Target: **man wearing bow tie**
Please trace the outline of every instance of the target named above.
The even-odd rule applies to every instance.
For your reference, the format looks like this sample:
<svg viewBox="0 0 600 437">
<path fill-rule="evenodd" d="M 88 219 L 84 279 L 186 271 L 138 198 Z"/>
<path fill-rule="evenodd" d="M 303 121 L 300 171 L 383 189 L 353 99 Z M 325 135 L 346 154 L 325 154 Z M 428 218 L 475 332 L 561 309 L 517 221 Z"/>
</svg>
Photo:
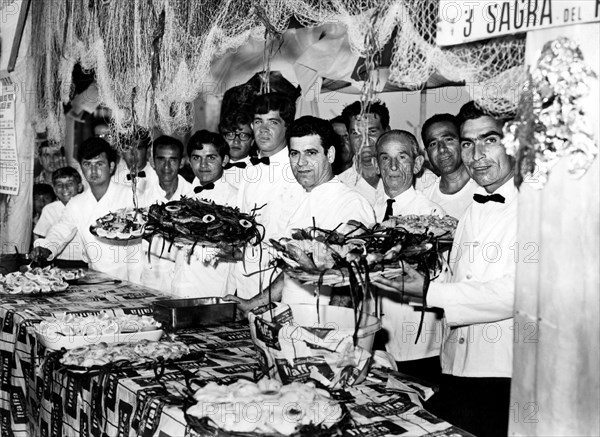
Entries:
<svg viewBox="0 0 600 437">
<path fill-rule="evenodd" d="M 441 353 L 442 377 L 439 394 L 433 397 L 427 408 L 442 418 L 478 436 L 507 435 L 509 416 L 510 380 L 512 373 L 513 321 L 516 265 L 519 261 L 516 235 L 517 217 L 517 192 L 513 180 L 513 159 L 508 156 L 502 143 L 503 122 L 487 114 L 470 102 L 462 107 L 458 116 L 460 123 L 461 155 L 468 172 L 478 185 L 474 200 L 459 222 L 446 277 L 431 283 L 428 292 L 424 290 L 423 276 L 412 270 L 404 278 L 404 283 L 382 279 L 375 281 L 382 289 L 401 291 L 429 307 L 444 309 L 444 336 Z"/>
<path fill-rule="evenodd" d="M 285 95 L 278 93 L 270 93 L 256 97 L 253 107 L 254 115 L 252 125 L 255 141 L 259 151 L 257 157 L 251 160 L 251 165 L 244 170 L 238 193 L 238 205 L 241 211 L 252 214 L 255 210 L 257 221 L 265 227 L 264 242 L 268 242 L 270 238 L 276 238 L 283 235 L 289 218 L 295 210 L 303 196 L 302 186 L 298 184 L 291 169 L 287 146 L 286 135 L 287 129 L 294 119 L 295 113 L 295 104 Z M 237 263 L 235 271 L 238 296 L 245 299 L 251 298 L 259 293 L 267 286 L 270 271 L 249 276 L 245 275 L 269 268 L 270 257 L 267 246 L 263 244 L 262 248 L 250 247 L 246 250 L 244 263 Z"/>
<path fill-rule="evenodd" d="M 250 161 L 251 150 L 255 149 L 254 140 L 254 134 L 251 127 L 252 117 L 247 113 L 243 111 L 237 111 L 224 116 L 219 125 L 219 131 L 229 146 L 229 162 L 225 167 L 223 178 L 237 189 L 241 182 L 244 169 L 251 164 Z"/>
<path fill-rule="evenodd" d="M 141 128 L 136 131 L 131 139 L 122 138 L 121 141 L 126 147 L 120 152 L 119 157 L 114 174 L 112 178 L 113 181 L 131 187 L 134 177 L 136 178 L 136 189 L 138 196 L 145 196 L 146 189 L 151 185 L 158 183 L 158 178 L 148 159 L 148 154 L 149 148 L 152 143 L 152 138 L 149 132 Z"/>
<path fill-rule="evenodd" d="M 229 161 L 229 147 L 221 135 L 205 130 L 200 130 L 192 135 L 188 142 L 187 149 L 189 159 L 195 178 L 192 183 L 192 189 L 187 196 L 210 201 L 222 205 L 234 206 L 237 198 L 237 190 L 222 178 L 224 168 Z M 233 291 L 235 286 L 234 280 L 230 279 L 232 263 L 220 262 L 216 265 L 211 263 L 214 258 L 212 249 L 197 245 L 191 254 L 189 248 L 177 251 L 175 265 L 175 270 L 172 285 L 172 293 L 179 297 L 186 298 L 195 298 L 217 296 L 223 296 Z"/>
</svg>

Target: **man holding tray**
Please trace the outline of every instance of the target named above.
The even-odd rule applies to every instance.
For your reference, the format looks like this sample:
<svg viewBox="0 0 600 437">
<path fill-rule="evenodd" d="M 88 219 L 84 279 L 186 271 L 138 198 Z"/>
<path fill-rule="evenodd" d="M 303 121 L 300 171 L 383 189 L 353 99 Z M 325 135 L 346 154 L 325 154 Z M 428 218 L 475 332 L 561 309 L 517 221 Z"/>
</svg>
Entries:
<svg viewBox="0 0 600 437">
<path fill-rule="evenodd" d="M 459 222 L 446 276 L 431 283 L 427 292 L 422 274 L 412 271 L 402 280 L 379 279 L 375 281 L 381 288 L 396 292 L 401 291 L 426 306 L 444 309 L 444 333 L 441 353 L 442 377 L 439 394 L 433 397 L 428 407 L 434 414 L 478 436 L 506 435 L 508 430 L 510 391 L 510 379 L 512 374 L 513 322 L 516 265 L 515 252 L 517 237 L 517 192 L 513 180 L 513 159 L 508 156 L 502 143 L 503 123 L 477 108 L 472 101 L 462 107 L 459 114 L 462 159 L 469 173 L 479 186 L 473 197 L 473 201 Z"/>
<path fill-rule="evenodd" d="M 190 164 L 195 176 L 191 190 L 187 196 L 214 202 L 220 205 L 234 206 L 237 198 L 237 190 L 222 177 L 224 168 L 229 161 L 229 147 L 221 135 L 206 130 L 202 130 L 195 133 L 189 140 L 187 148 Z M 221 297 L 234 290 L 235 284 L 231 276 L 232 263 L 226 262 L 221 262 L 214 264 L 214 249 L 205 247 L 198 243 L 191 254 L 191 247 L 187 247 L 177 251 L 172 286 L 172 293 L 183 298 L 195 298 L 216 296 Z"/>
<path fill-rule="evenodd" d="M 304 190 L 303 194 L 298 200 L 298 206 L 289 218 L 286 228 L 278 237 L 289 236 L 294 229 L 309 228 L 314 225 L 323 229 L 336 229 L 342 233 L 348 230 L 346 223 L 350 220 L 357 220 L 368 226 L 374 224 L 374 213 L 368 201 L 354 190 L 342 183 L 333 175 L 332 164 L 335 158 L 335 142 L 339 140 L 329 121 L 310 116 L 304 116 L 294 121 L 287 130 L 289 159 L 294 177 Z M 273 300 L 291 304 L 300 303 L 315 303 L 316 285 L 304 285 L 284 274 L 279 274 L 271 286 L 271 296 Z M 267 303 L 270 295 L 264 292 L 247 301 L 234 296 L 228 296 L 232 300 L 237 301 L 240 309 L 245 312 Z M 320 304 L 328 304 L 330 295 L 331 287 L 322 286 L 321 291 Z"/>
<path fill-rule="evenodd" d="M 97 219 L 120 208 L 133 207 L 132 193 L 130 187 L 111 182 L 111 176 L 114 171 L 117 157 L 115 149 L 103 139 L 95 137 L 82 142 L 78 149 L 78 159 L 85 178 L 91 188 L 73 197 L 67 205 L 59 221 L 48 230 L 46 237 L 36 240 L 31 255 L 32 260 L 52 260 L 78 233 L 83 245 L 82 256 L 92 269 L 103 272 L 118 278 L 139 283 L 142 265 L 139 261 L 141 246 L 140 240 L 126 241 L 110 241 L 94 236 L 90 231 L 90 226 L 95 225 Z"/>
<path fill-rule="evenodd" d="M 424 159 L 419 150 L 417 139 L 409 132 L 401 130 L 391 130 L 380 136 L 376 144 L 377 160 L 377 170 L 381 176 L 382 188 L 378 189 L 375 207 L 377 222 L 383 222 L 391 216 L 406 215 L 446 215 L 442 208 L 428 199 L 420 192 L 413 189 L 415 175 L 420 172 Z M 386 293 L 382 298 L 381 306 L 382 312 L 382 325 L 388 336 L 385 347 L 398 364 L 398 370 L 405 373 L 430 380 L 434 382 L 440 373 L 438 357 L 441 345 L 442 333 L 441 319 L 433 312 L 425 312 L 419 337 L 418 333 L 421 322 L 421 311 L 399 301 L 396 294 L 390 295 Z M 381 332 L 380 340 L 386 335 Z"/>
</svg>

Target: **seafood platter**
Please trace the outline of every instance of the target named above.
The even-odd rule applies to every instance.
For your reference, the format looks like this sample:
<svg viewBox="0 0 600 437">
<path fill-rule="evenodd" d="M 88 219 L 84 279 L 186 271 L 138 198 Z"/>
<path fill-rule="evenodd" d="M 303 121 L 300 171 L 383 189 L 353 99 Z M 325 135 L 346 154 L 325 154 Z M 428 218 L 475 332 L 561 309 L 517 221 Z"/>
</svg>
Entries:
<svg viewBox="0 0 600 437">
<path fill-rule="evenodd" d="M 69 285 L 68 281 L 76 280 L 85 276 L 83 269 L 63 269 L 50 266 L 42 268 L 38 267 L 30 269 L 8 273 L 6 275 L 0 274 L 0 295 L 17 295 L 21 296 L 59 293 L 67 290 Z"/>
<path fill-rule="evenodd" d="M 101 238 L 112 240 L 128 240 L 140 238 L 144 235 L 147 213 L 147 209 L 122 208 L 111 212 L 97 219 L 95 224 L 90 226 L 90 232 L 94 235 Z"/>
<path fill-rule="evenodd" d="M 220 258 L 236 258 L 236 250 L 242 248 L 247 244 L 257 244 L 261 242 L 264 232 L 261 225 L 257 223 L 253 216 L 240 212 L 239 209 L 220 205 L 205 200 L 183 197 L 178 201 L 151 205 L 148 212 L 148 219 L 145 229 L 145 235 L 160 235 L 166 240 L 181 247 L 191 246 L 191 252 L 197 246 L 217 248 L 216 254 Z"/>
<path fill-rule="evenodd" d="M 58 350 L 63 349 L 75 349 L 101 343 L 114 343 L 137 342 L 143 340 L 157 341 L 162 337 L 163 331 L 160 324 L 151 317 L 134 315 L 115 315 L 104 311 L 96 315 L 80 316 L 72 314 L 65 314 L 59 317 L 45 318 L 35 326 L 36 333 L 41 344 L 50 349 Z"/>
<path fill-rule="evenodd" d="M 201 435 L 221 436 L 266 436 L 270 437 L 293 436 L 328 436 L 341 435 L 348 420 L 348 414 L 343 404 L 333 399 L 328 391 L 317 387 L 311 382 L 306 383 L 296 382 L 284 385 L 275 380 L 264 378 L 256 383 L 243 379 L 229 385 L 220 385 L 215 382 L 210 382 L 195 392 L 185 413 L 186 422 L 193 430 Z M 239 416 L 230 412 L 252 409 L 254 420 L 240 420 Z"/>
<path fill-rule="evenodd" d="M 126 363 L 130 365 L 136 365 L 161 361 L 177 360 L 190 355 L 190 350 L 188 346 L 181 342 L 171 341 L 153 341 L 145 339 L 135 342 L 108 344 L 103 342 L 59 352 L 60 357 L 59 362 L 64 366 L 76 370 L 89 370 L 119 363 Z"/>
<path fill-rule="evenodd" d="M 274 263 L 290 276 L 303 282 L 333 286 L 344 286 L 354 284 L 362 285 L 378 276 L 393 278 L 402 275 L 404 262 L 416 267 L 421 270 L 427 270 L 430 275 L 436 275 L 441 267 L 441 253 L 448 248 L 441 244 L 442 240 L 451 243 L 457 223 L 456 219 L 449 216 L 444 217 L 428 216 L 398 216 L 376 225 L 369 227 L 355 221 L 348 222 L 351 232 L 342 234 L 334 230 L 326 230 L 315 227 L 304 229 L 295 229 L 290 238 L 271 239 L 270 243 L 277 252 Z"/>
</svg>

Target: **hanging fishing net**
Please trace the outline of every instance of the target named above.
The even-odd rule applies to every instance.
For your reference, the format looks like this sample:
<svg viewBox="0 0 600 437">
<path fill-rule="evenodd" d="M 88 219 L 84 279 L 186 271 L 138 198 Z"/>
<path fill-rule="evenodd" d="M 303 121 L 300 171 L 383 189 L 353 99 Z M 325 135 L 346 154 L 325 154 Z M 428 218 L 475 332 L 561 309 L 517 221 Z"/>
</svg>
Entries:
<svg viewBox="0 0 600 437">
<path fill-rule="evenodd" d="M 410 89 L 421 89 L 434 71 L 451 81 L 477 83 L 471 94 L 479 105 L 500 116 L 510 115 L 517 107 L 518 93 L 524 78 L 524 37 L 506 38 L 445 48 L 435 45 L 439 0 L 126 0 L 79 0 L 32 1 L 33 54 L 37 76 L 37 129 L 46 128 L 49 139 L 62 139 L 64 122 L 63 107 L 73 96 L 72 69 L 78 63 L 86 70 L 94 71 L 99 90 L 99 102 L 111 110 L 113 133 L 127 133 L 139 126 L 150 129 L 155 127 L 168 134 L 189 130 L 193 124 L 191 103 L 202 94 L 205 84 L 212 82 L 210 67 L 214 59 L 236 49 L 252 38 L 269 42 L 269 50 L 265 50 L 265 72 L 277 48 L 276 44 L 292 19 L 306 27 L 335 22 L 346 27 L 351 50 L 366 59 L 366 72 L 376 72 L 379 65 L 379 53 L 386 44 L 393 44 L 389 81 L 398 86 Z M 369 74 L 365 83 L 363 100 L 372 101 L 378 74 Z"/>
</svg>

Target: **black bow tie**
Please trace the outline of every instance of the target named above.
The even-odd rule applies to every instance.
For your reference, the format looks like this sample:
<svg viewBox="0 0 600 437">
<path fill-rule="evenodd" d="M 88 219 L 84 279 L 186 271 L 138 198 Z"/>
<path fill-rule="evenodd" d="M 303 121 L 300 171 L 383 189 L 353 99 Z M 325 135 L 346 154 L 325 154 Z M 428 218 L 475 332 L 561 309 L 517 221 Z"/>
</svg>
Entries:
<svg viewBox="0 0 600 437">
<path fill-rule="evenodd" d="M 215 188 L 215 187 L 214 183 L 210 183 L 202 186 L 198 186 L 194 188 L 194 193 L 199 193 L 205 190 L 211 190 Z"/>
<path fill-rule="evenodd" d="M 244 162 L 238 162 L 236 163 L 230 162 L 224 166 L 224 169 L 227 170 L 235 167 L 238 168 L 243 169 L 247 167 L 247 164 Z M 269 158 L 264 158 L 267 159 Z"/>
<path fill-rule="evenodd" d="M 261 163 L 266 165 L 270 165 L 270 161 L 269 157 L 257 158 L 259 157 L 251 157 L 250 160 L 251 164 L 255 166 Z"/>
<path fill-rule="evenodd" d="M 140 178 L 145 178 L 146 176 L 146 175 L 145 171 L 140 171 L 137 173 L 137 177 Z M 131 174 L 127 174 L 126 177 L 127 180 L 130 181 L 132 180 L 132 178 Z"/>
<path fill-rule="evenodd" d="M 473 197 L 474 201 L 484 204 L 490 201 L 495 202 L 501 203 L 505 203 L 505 199 L 502 195 L 495 193 L 496 194 L 488 195 L 474 194 Z"/>
</svg>

